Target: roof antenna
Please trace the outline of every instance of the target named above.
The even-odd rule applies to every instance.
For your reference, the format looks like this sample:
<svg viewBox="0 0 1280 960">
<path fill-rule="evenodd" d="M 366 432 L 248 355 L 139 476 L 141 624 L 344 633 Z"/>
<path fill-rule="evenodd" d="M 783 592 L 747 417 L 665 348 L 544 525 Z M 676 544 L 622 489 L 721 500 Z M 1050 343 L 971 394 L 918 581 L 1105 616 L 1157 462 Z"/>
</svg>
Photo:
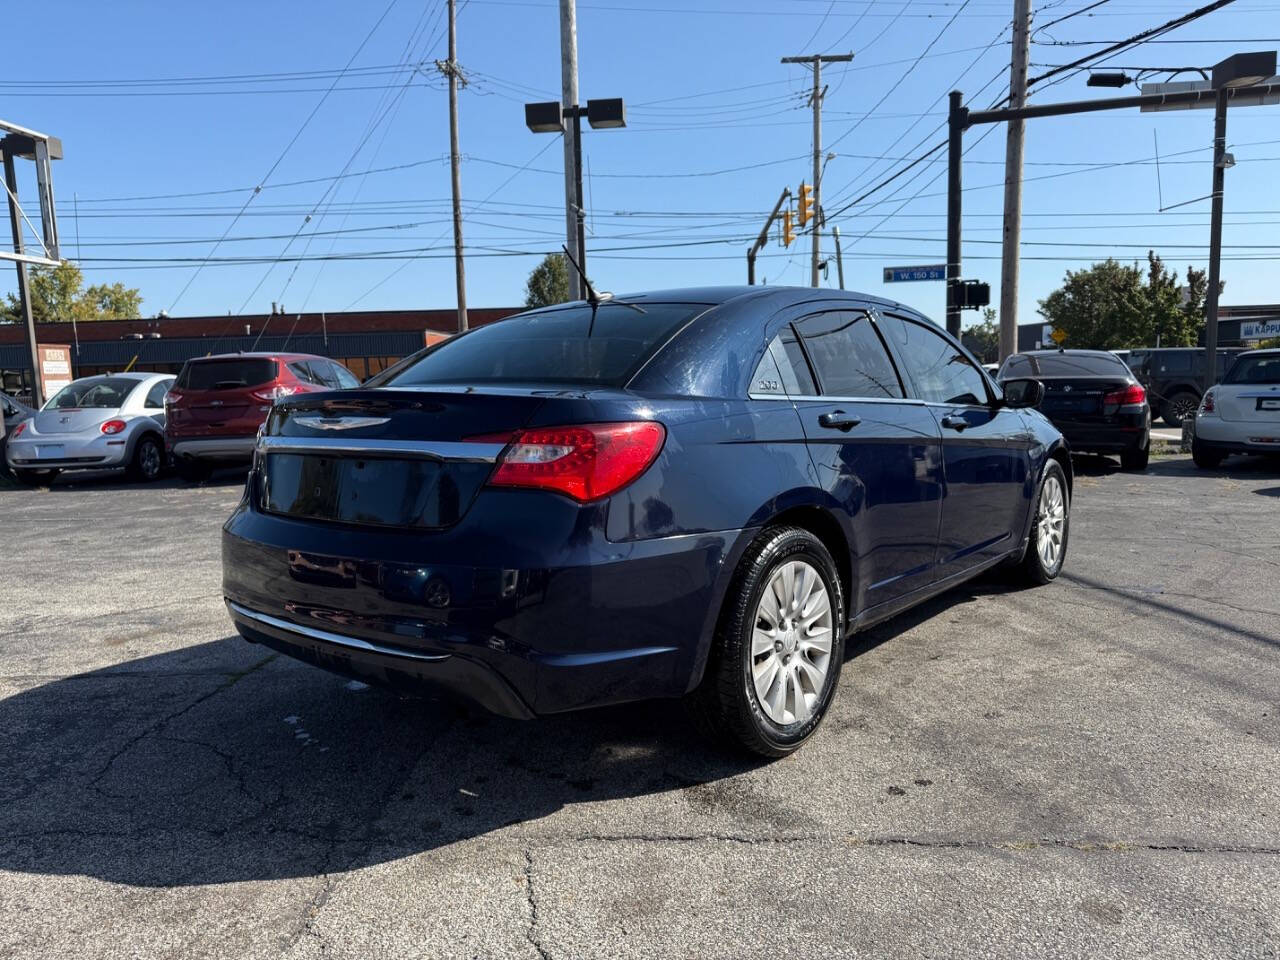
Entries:
<svg viewBox="0 0 1280 960">
<path fill-rule="evenodd" d="M 579 275 L 586 293 L 585 299 L 594 309 L 601 303 L 611 300 L 613 296 L 609 291 L 602 294 L 597 293 L 580 265 L 573 257 L 566 246 L 562 245 L 565 257 Z"/>
</svg>

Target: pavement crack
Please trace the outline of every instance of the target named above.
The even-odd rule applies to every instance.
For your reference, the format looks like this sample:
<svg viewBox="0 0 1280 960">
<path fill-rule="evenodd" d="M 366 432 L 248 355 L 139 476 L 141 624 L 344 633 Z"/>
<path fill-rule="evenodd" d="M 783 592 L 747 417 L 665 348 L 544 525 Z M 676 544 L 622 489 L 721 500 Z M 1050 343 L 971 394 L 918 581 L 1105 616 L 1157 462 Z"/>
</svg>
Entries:
<svg viewBox="0 0 1280 960">
<path fill-rule="evenodd" d="M 524 875 L 528 908 L 529 923 L 526 936 L 530 944 L 535 949 L 542 960 L 550 960 L 550 952 L 540 943 L 539 928 L 538 907 L 535 892 L 533 876 L 533 858 L 531 850 L 526 848 L 524 853 L 525 862 Z"/>
<path fill-rule="evenodd" d="M 229 689 L 241 680 L 265 666 L 276 658 L 278 654 L 273 653 L 264 657 L 246 669 L 230 674 L 227 679 L 185 706 L 157 720 L 129 739 L 116 750 L 111 755 L 96 774 L 90 779 L 89 787 L 99 793 L 98 785 L 118 760 L 139 743 L 216 695 Z"/>
</svg>

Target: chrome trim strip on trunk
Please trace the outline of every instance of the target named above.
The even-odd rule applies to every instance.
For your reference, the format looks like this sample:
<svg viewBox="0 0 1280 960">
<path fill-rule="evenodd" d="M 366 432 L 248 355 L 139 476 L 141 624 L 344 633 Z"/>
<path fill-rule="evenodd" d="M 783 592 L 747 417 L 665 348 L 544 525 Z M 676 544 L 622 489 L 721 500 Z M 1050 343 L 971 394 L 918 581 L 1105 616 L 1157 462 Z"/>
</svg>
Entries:
<svg viewBox="0 0 1280 960">
<path fill-rule="evenodd" d="M 267 436 L 258 441 L 258 450 L 262 453 L 299 453 L 344 454 L 375 457 L 384 456 L 445 461 L 479 462 L 494 463 L 504 448 L 505 444 L 439 441 L 397 440 L 370 438 Z"/>
<path fill-rule="evenodd" d="M 358 650 L 389 656 L 425 661 L 442 661 L 450 658 L 450 654 L 430 654 L 389 647 L 352 637 L 304 626 L 250 610 L 228 599 L 223 599 L 234 618 L 238 617 L 276 629 L 332 644 Z"/>
</svg>

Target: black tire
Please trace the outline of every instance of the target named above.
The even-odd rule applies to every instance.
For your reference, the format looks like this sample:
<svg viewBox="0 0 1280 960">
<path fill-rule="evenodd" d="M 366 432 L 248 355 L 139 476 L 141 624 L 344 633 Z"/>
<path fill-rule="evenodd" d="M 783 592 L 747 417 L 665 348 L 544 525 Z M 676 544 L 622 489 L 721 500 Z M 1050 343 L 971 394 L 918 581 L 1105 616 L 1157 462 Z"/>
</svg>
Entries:
<svg viewBox="0 0 1280 960">
<path fill-rule="evenodd" d="M 202 482 L 208 480 L 212 473 L 211 467 L 204 462 L 187 457 L 176 457 L 175 462 L 175 468 L 178 475 L 183 481 L 190 483 Z"/>
<path fill-rule="evenodd" d="M 1203 469 L 1217 469 L 1226 456 L 1222 452 L 1206 448 L 1201 442 L 1193 438 L 1192 443 L 1192 458 L 1196 466 Z"/>
<path fill-rule="evenodd" d="M 161 477 L 164 467 L 164 448 L 159 438 L 152 434 L 145 434 L 137 440 L 127 471 L 131 479 L 141 482 L 153 482 Z"/>
<path fill-rule="evenodd" d="M 786 526 L 767 529 L 749 546 L 738 566 L 724 603 L 703 679 L 688 701 L 695 722 L 712 738 L 766 757 L 783 757 L 797 750 L 817 729 L 836 690 L 844 654 L 844 600 L 842 586 L 832 557 L 819 539 L 804 528 Z M 752 676 L 754 661 L 751 642 L 762 597 L 774 572 L 785 563 L 801 559 L 818 572 L 830 602 L 832 643 L 822 690 L 816 692 L 816 702 L 809 718 L 785 726 L 775 722 L 763 710 Z"/>
<path fill-rule="evenodd" d="M 1194 415 L 1199 405 L 1200 399 L 1192 392 L 1184 390 L 1175 393 L 1168 397 L 1162 407 L 1162 418 L 1167 425 L 1174 428 L 1181 428 L 1183 420 L 1188 416 Z"/>
<path fill-rule="evenodd" d="M 1126 471 L 1143 471 L 1147 469 L 1149 463 L 1150 449 L 1150 443 L 1149 438 L 1147 442 L 1142 448 L 1123 452 L 1121 456 L 1121 468 Z"/>
<path fill-rule="evenodd" d="M 1033 585 L 1047 584 L 1057 578 L 1065 561 L 1068 546 L 1071 508 L 1070 495 L 1064 470 L 1056 460 L 1050 460 L 1046 465 L 1036 491 L 1030 535 L 1026 552 L 1021 563 L 1019 573 L 1022 580 Z M 1053 564 L 1046 564 L 1041 554 L 1040 543 L 1043 536 L 1041 522 L 1043 518 L 1042 501 L 1046 487 L 1052 478 L 1056 480 L 1062 495 L 1063 515 L 1060 546 Z"/>
<path fill-rule="evenodd" d="M 57 470 L 14 469 L 13 474 L 16 481 L 25 486 L 38 486 L 51 484 L 58 474 Z"/>
</svg>

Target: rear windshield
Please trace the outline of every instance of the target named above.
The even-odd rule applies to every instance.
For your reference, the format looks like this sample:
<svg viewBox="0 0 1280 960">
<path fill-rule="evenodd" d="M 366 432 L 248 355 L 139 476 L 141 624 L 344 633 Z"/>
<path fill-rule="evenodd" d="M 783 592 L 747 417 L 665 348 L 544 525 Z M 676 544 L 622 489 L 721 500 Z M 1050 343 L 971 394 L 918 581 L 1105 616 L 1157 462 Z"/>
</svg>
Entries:
<svg viewBox="0 0 1280 960">
<path fill-rule="evenodd" d="M 175 385 L 175 390 L 205 390 L 234 389 L 255 386 L 273 381 L 277 375 L 277 362 L 267 358 L 229 358 L 190 361 L 183 367 Z"/>
<path fill-rule="evenodd" d="M 1005 379 L 1021 377 L 1080 377 L 1124 375 L 1129 372 L 1128 367 L 1117 356 L 1105 354 L 1048 354 L 1044 355 L 1012 355 L 1006 361 L 1000 376 Z"/>
<path fill-rule="evenodd" d="M 63 388 L 47 402 L 44 409 L 95 408 L 107 408 L 112 409 L 121 407 L 130 393 L 140 382 L 136 379 L 117 377 L 103 377 L 74 382 Z"/>
<path fill-rule="evenodd" d="M 1271 385 L 1280 384 L 1280 353 L 1242 357 L 1237 359 L 1222 382 L 1230 384 L 1256 384 Z"/>
<path fill-rule="evenodd" d="M 617 304 L 603 303 L 598 309 L 593 323 L 591 307 L 577 304 L 563 309 L 519 315 L 491 324 L 436 346 L 377 385 L 405 386 L 441 383 L 545 383 L 620 386 L 627 382 L 657 347 L 705 306 L 697 304 L 645 303 L 638 310 Z"/>
</svg>

